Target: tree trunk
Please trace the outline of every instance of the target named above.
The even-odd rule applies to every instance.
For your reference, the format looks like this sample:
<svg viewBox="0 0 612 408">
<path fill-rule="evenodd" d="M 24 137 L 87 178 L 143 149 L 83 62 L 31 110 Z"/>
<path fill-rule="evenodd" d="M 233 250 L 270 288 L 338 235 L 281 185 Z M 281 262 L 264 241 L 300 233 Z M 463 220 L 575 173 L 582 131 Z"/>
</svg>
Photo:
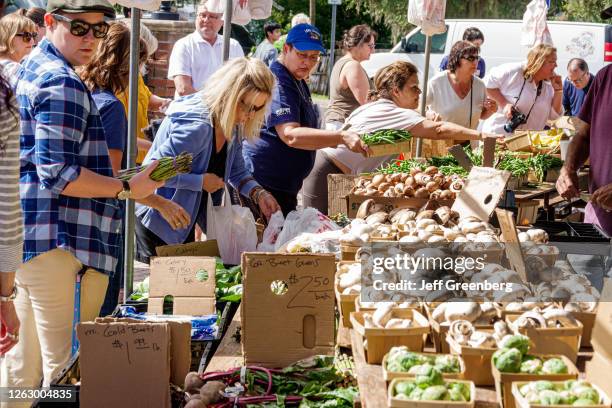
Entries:
<svg viewBox="0 0 612 408">
<path fill-rule="evenodd" d="M 311 22 L 312 25 L 316 25 L 315 19 L 316 13 L 316 0 L 309 0 L 309 15 Z"/>
</svg>

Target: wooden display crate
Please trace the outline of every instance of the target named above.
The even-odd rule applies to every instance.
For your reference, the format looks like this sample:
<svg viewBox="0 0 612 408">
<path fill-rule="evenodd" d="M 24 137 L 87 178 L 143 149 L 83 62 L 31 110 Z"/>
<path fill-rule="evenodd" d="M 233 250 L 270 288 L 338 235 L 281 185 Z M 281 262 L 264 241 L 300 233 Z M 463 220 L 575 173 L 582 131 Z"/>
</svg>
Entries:
<svg viewBox="0 0 612 408">
<path fill-rule="evenodd" d="M 396 378 L 414 378 L 416 375 L 406 372 L 396 372 L 387 370 L 387 361 L 389 354 L 387 354 L 383 357 L 382 366 L 383 372 L 383 376 L 386 381 L 390 381 Z M 465 363 L 461 356 L 454 355 L 459 360 L 460 368 L 460 372 L 456 373 L 442 373 L 444 379 L 465 379 L 464 376 L 466 369 Z M 416 352 L 419 354 L 432 357 L 442 356 L 446 354 L 440 354 L 424 352 Z"/>
<path fill-rule="evenodd" d="M 561 358 L 568 367 L 568 373 L 564 374 L 539 374 L 513 373 L 502 373 L 492 364 L 492 372 L 495 382 L 495 387 L 498 399 L 502 404 L 502 408 L 515 408 L 516 406 L 514 397 L 512 393 L 512 383 L 519 381 L 535 381 L 539 380 L 560 381 L 578 378 L 579 372 L 573 362 L 563 355 L 539 354 L 531 354 L 543 360 L 554 358 Z"/>
<path fill-rule="evenodd" d="M 463 360 L 465 365 L 465 371 L 462 379 L 472 381 L 478 386 L 491 386 L 495 384 L 491 368 L 491 357 L 498 348 L 478 348 L 457 344 L 447 333 L 447 343 L 452 354 L 460 356 Z M 488 330 L 490 333 L 494 330 Z"/>
<path fill-rule="evenodd" d="M 410 153 L 412 150 L 412 139 L 410 140 L 404 141 L 396 143 L 383 144 L 371 145 L 369 147 L 371 151 L 371 157 L 383 156 L 387 156 L 392 155 L 403 153 Z"/>
<path fill-rule="evenodd" d="M 388 388 L 388 407 L 395 408 L 473 408 L 475 404 L 475 400 L 476 390 L 473 383 L 469 381 L 457 380 L 451 381 L 453 382 L 470 384 L 470 401 L 461 402 L 449 401 L 437 401 L 405 400 L 396 398 L 393 391 L 397 383 L 402 381 L 403 379 L 398 378 L 391 381 Z"/>
<path fill-rule="evenodd" d="M 355 300 L 361 295 L 357 293 L 353 294 L 342 294 L 342 293 L 338 285 L 341 274 L 337 270 L 336 274 L 335 279 L 334 289 L 336 298 L 337 306 L 338 306 L 343 327 L 352 328 L 350 320 L 350 314 L 355 311 Z M 354 263 L 356 262 L 345 261 L 341 261 L 337 265 Z"/>
<path fill-rule="evenodd" d="M 512 393 L 515 400 L 515 403 L 518 408 L 560 408 L 564 407 L 565 408 L 569 407 L 569 405 L 546 405 L 530 403 L 520 392 L 520 388 L 524 385 L 528 383 L 528 381 L 522 381 L 518 382 L 512 382 Z M 592 388 L 594 388 L 599 394 L 601 398 L 600 403 L 593 405 L 589 405 L 589 408 L 609 408 L 611 405 L 611 400 L 601 388 L 594 384 L 591 384 Z M 553 384 L 558 384 L 561 382 L 553 382 Z"/>
<path fill-rule="evenodd" d="M 576 319 L 582 323 L 583 329 L 580 344 L 581 347 L 592 347 L 591 342 L 591 338 L 596 316 L 596 312 L 572 312 L 572 314 Z"/>
<path fill-rule="evenodd" d="M 367 342 L 367 348 L 366 352 L 367 362 L 371 364 L 380 364 L 383 358 L 393 346 L 406 346 L 412 351 L 423 351 L 425 336 L 429 332 L 430 328 L 427 319 L 417 311 L 412 309 L 397 309 L 392 311 L 392 318 L 412 319 L 413 326 L 408 328 L 394 328 L 390 329 L 378 328 L 366 328 L 364 324 L 364 312 L 355 312 L 351 313 L 350 318 L 353 328 L 359 334 L 364 337 Z"/>
</svg>

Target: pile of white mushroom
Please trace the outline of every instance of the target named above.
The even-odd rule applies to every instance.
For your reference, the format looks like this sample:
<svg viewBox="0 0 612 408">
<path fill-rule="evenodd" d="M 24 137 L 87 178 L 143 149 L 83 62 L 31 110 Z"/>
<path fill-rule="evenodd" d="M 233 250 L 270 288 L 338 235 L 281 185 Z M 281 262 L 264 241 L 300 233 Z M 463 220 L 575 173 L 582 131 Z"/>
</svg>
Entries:
<svg viewBox="0 0 612 408">
<path fill-rule="evenodd" d="M 395 303 L 381 303 L 373 313 L 365 312 L 363 315 L 365 328 L 374 328 L 397 329 L 408 328 L 412 327 L 412 320 L 393 317 L 393 311 L 395 308 Z"/>
<path fill-rule="evenodd" d="M 416 168 L 407 173 L 377 174 L 371 177 L 359 177 L 355 182 L 355 186 L 352 192 L 357 195 L 370 196 L 418 198 L 437 200 L 454 200 L 458 192 L 463 188 L 465 183 L 461 177 L 455 174 L 447 176 L 439 172 L 437 167 L 431 166 L 423 170 Z"/>
<path fill-rule="evenodd" d="M 431 313 L 431 318 L 435 321 L 442 325 L 450 325 L 456 321 L 461 320 L 480 325 L 491 325 L 498 319 L 499 313 L 497 305 L 492 302 L 479 302 L 464 300 L 459 300 L 455 301 L 449 301 L 439 304 Z"/>
<path fill-rule="evenodd" d="M 575 327 L 579 325 L 578 321 L 571 313 L 563 309 L 553 306 L 543 310 L 536 309 L 525 312 L 510 323 L 510 327 L 514 332 L 518 333 L 521 328 L 548 328 L 567 327 L 565 328 Z"/>
<path fill-rule="evenodd" d="M 455 320 L 449 328 L 448 335 L 456 344 L 476 348 L 494 348 L 504 343 L 504 339 L 507 339 L 510 334 L 507 324 L 502 321 L 497 321 L 493 327 L 493 332 L 477 330 L 472 323 L 466 320 Z"/>
<path fill-rule="evenodd" d="M 361 292 L 361 263 L 352 263 L 350 264 L 342 264 L 338 266 L 337 285 L 341 292 L 341 294 L 348 295 L 353 294 L 357 294 Z"/>
</svg>

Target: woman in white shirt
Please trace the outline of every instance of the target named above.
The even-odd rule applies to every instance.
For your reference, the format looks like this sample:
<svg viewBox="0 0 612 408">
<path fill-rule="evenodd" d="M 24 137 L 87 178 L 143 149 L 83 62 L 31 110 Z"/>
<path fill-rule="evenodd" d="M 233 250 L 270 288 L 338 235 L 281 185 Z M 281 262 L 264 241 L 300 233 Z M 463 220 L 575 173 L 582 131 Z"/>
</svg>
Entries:
<svg viewBox="0 0 612 408">
<path fill-rule="evenodd" d="M 499 110 L 483 123 L 483 131 L 499 134 L 507 134 L 517 129 L 538 130 L 543 130 L 547 121 L 557 119 L 562 113 L 562 78 L 554 72 L 557 65 L 557 54 L 555 48 L 548 45 L 540 44 L 529 50 L 526 63 L 509 63 L 493 68 L 484 80 L 487 90 L 487 94 L 496 101 L 499 106 Z"/>
<path fill-rule="evenodd" d="M 374 90 L 370 91 L 369 98 L 370 102 L 357 108 L 347 119 L 345 123 L 350 124 L 350 130 L 363 134 L 382 129 L 402 129 L 409 130 L 413 136 L 427 139 L 482 140 L 483 133 L 444 121 L 434 121 L 424 118 L 414 110 L 418 107 L 421 92 L 419 85 L 416 66 L 406 61 L 396 61 L 378 71 L 374 79 Z M 314 207 L 323 213 L 327 213 L 327 174 L 356 174 L 372 171 L 388 160 L 392 160 L 395 156 L 365 158 L 340 146 L 334 149 L 326 149 L 325 154 L 326 165 L 314 168 L 304 182 L 303 189 L 304 206 Z"/>
</svg>

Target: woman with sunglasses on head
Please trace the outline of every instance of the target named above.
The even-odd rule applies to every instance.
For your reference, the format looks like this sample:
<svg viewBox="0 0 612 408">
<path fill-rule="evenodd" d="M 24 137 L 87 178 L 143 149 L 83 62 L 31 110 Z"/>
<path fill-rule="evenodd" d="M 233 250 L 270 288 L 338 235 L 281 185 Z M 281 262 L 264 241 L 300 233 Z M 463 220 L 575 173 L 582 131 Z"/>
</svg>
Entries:
<svg viewBox="0 0 612 408">
<path fill-rule="evenodd" d="M 493 99 L 487 98 L 485 83 L 476 75 L 479 59 L 479 47 L 467 41 L 458 41 L 453 45 L 448 59 L 447 70 L 438 73 L 429 81 L 426 105 L 428 109 L 427 115 L 430 119 L 448 121 L 472 129 L 477 129 L 480 120 L 488 119 L 497 109 L 497 104 Z M 454 141 L 443 141 L 444 147 L 450 147 Z"/>
<path fill-rule="evenodd" d="M 210 193 L 215 204 L 219 204 L 225 183 L 229 182 L 239 193 L 257 204 L 260 211 L 268 218 L 279 209 L 276 200 L 255 181 L 245 167 L 242 155 L 242 139 L 251 140 L 257 136 L 263 122 L 266 109 L 270 101 L 275 81 L 271 72 L 260 59 L 238 58 L 229 61 L 211 76 L 202 91 L 179 99 L 170 104 L 151 148 L 145 159 L 145 163 L 163 157 L 174 157 L 184 152 L 191 153 L 193 157 L 191 173 L 182 174 L 166 182 L 165 186 L 157 190 L 157 194 L 173 201 L 185 209 L 188 215 L 169 221 L 159 216 L 159 211 L 144 205 L 137 205 L 136 235 L 138 260 L 148 263 L 157 246 L 190 242 L 194 240 L 196 224 L 206 232 L 206 207 Z"/>
<path fill-rule="evenodd" d="M 526 62 L 512 63 L 505 64 L 495 67 L 484 79 L 488 95 L 498 103 L 499 110 L 485 121 L 483 125 L 484 131 L 500 134 L 512 133 L 517 129 L 540 130 L 544 129 L 548 120 L 554 120 L 561 116 L 562 110 L 563 85 L 561 77 L 554 72 L 557 65 L 557 53 L 555 48 L 549 45 L 539 44 L 531 49 L 528 53 Z"/>
<path fill-rule="evenodd" d="M 4 76 L 14 90 L 17 82 L 22 59 L 31 52 L 36 43 L 36 39 L 38 35 L 36 25 L 33 21 L 17 12 L 9 14 L 0 19 L 0 66 L 2 67 Z"/>
</svg>

